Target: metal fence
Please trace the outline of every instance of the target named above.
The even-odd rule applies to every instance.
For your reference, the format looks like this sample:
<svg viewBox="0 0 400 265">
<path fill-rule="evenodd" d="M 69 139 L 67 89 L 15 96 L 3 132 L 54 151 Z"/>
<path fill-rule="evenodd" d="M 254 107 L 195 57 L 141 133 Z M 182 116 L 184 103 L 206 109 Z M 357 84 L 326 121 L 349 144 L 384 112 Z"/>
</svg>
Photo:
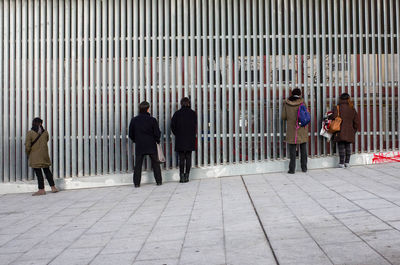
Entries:
<svg viewBox="0 0 400 265">
<path fill-rule="evenodd" d="M 354 147 L 354 152 L 374 152 L 399 149 L 400 113 L 399 89 L 400 2 L 395 0 L 106 0 L 2 0 L 0 4 L 0 111 L 3 115 L 3 124 L 0 130 L 0 163 L 1 181 L 8 182 L 33 178 L 24 150 L 24 138 L 32 119 L 37 116 L 42 117 L 51 136 L 49 144 L 55 177 L 85 176 L 132 171 L 133 164 L 133 147 L 127 136 L 127 124 L 137 112 L 139 102 L 145 100 L 152 104 L 151 113 L 158 119 L 163 136 L 162 141 L 167 157 L 166 169 L 174 168 L 177 164 L 170 127 L 170 120 L 182 96 L 190 96 L 193 108 L 198 112 L 198 147 L 194 158 L 196 166 L 209 166 L 286 158 L 285 125 L 280 119 L 283 101 L 294 87 L 302 88 L 311 113 L 309 155 L 314 156 L 333 155 L 333 147 L 319 136 L 322 115 L 335 105 L 340 93 L 345 91 L 351 94 L 363 123 Z"/>
</svg>

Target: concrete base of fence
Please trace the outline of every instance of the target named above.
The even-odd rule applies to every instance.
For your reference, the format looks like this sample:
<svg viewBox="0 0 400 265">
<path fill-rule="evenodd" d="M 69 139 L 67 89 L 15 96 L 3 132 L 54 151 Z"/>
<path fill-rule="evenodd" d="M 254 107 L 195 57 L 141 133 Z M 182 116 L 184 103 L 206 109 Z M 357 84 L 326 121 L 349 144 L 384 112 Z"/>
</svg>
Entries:
<svg viewBox="0 0 400 265">
<path fill-rule="evenodd" d="M 245 163 L 196 168 L 192 169 L 190 179 L 197 179 L 243 175 L 259 174 L 266 173 L 283 172 L 288 170 L 288 166 L 289 160 L 273 160 L 261 162 Z M 56 186 L 62 190 L 86 188 L 109 187 L 109 186 L 128 185 L 132 184 L 132 173 L 125 173 L 121 174 L 111 174 L 88 177 L 79 177 L 60 179 L 56 179 Z M 33 192 L 37 190 L 37 181 L 20 181 L 13 183 L 6 183 L 0 184 L 0 194 L 15 193 Z M 324 157 L 308 158 L 308 170 L 337 167 L 338 162 L 338 156 L 329 156 Z M 351 158 L 351 165 L 367 165 L 373 163 L 374 154 L 370 153 L 366 154 L 354 154 Z M 163 182 L 179 181 L 179 172 L 176 168 L 172 170 L 163 170 Z M 150 171 L 142 172 L 142 184 L 150 183 L 154 183 L 153 173 Z M 301 170 L 299 162 L 297 160 L 297 170 Z M 384 156 L 392 154 L 392 152 L 380 154 Z M 50 189 L 46 182 L 46 189 Z M 385 163 L 385 160 L 380 161 Z"/>
</svg>

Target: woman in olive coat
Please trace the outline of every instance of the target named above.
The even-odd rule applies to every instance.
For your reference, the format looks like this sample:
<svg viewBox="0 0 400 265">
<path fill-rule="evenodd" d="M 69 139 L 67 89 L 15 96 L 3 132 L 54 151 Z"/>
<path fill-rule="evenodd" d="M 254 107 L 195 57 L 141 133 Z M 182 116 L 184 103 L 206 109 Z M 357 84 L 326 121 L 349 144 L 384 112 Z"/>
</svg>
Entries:
<svg viewBox="0 0 400 265">
<path fill-rule="evenodd" d="M 29 166 L 33 168 L 38 180 L 38 191 L 32 196 L 45 195 L 46 193 L 44 187 L 44 180 L 42 172 L 43 171 L 50 186 L 53 193 L 58 192 L 53 179 L 53 176 L 49 168 L 51 164 L 47 143 L 49 140 L 49 135 L 47 131 L 42 127 L 43 121 L 39 118 L 35 118 L 32 123 L 32 129 L 26 133 L 25 148 L 26 152 L 29 157 Z"/>
<path fill-rule="evenodd" d="M 340 97 L 338 106 L 333 108 L 333 113 L 330 117 L 330 119 L 335 119 L 338 115 L 343 120 L 340 127 L 340 131 L 335 133 L 333 136 L 333 141 L 338 143 L 339 155 L 340 159 L 339 163 L 339 167 L 342 168 L 349 167 L 351 153 L 352 151 L 351 144 L 355 142 L 355 134 L 359 129 L 360 125 L 360 121 L 359 116 L 357 112 L 354 107 L 349 94 L 344 92 Z"/>
<path fill-rule="evenodd" d="M 303 127 L 296 128 L 297 124 L 297 120 L 298 110 L 301 104 L 304 104 L 304 100 L 301 97 L 301 90 L 297 88 L 292 90 L 292 95 L 284 102 L 282 114 L 282 119 L 287 121 L 286 141 L 288 145 L 290 161 L 288 174 L 294 174 L 296 165 L 296 148 L 298 144 L 300 148 L 301 167 L 303 172 L 307 172 L 307 153 L 308 131 L 308 125 Z"/>
</svg>

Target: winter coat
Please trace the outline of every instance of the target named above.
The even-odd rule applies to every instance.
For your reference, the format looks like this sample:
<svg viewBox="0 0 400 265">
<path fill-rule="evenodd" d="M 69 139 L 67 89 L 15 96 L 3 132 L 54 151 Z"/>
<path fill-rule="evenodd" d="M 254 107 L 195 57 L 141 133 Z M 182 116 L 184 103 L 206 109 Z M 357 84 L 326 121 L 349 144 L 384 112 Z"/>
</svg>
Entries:
<svg viewBox="0 0 400 265">
<path fill-rule="evenodd" d="M 347 100 L 339 100 L 339 115 L 342 119 L 341 127 L 339 132 L 338 132 L 333 135 L 333 140 L 337 142 L 346 141 L 344 142 L 355 143 L 355 133 L 359 130 L 360 126 L 360 121 L 359 116 L 356 110 L 350 106 Z M 333 114 L 330 117 L 330 119 L 334 119 L 338 116 L 337 106 L 332 109 Z"/>
<path fill-rule="evenodd" d="M 32 130 L 27 132 L 25 142 L 25 149 L 26 153 L 29 157 L 29 166 L 33 168 L 47 168 L 51 166 L 51 162 L 48 149 L 47 143 L 49 140 L 49 135 L 47 131 L 43 131 L 40 137 L 32 147 L 32 143 L 36 138 L 40 134 Z"/>
<path fill-rule="evenodd" d="M 158 124 L 157 120 L 148 113 L 141 113 L 132 119 L 129 126 L 129 137 L 135 144 L 135 151 L 136 155 L 140 155 L 157 154 L 157 148 L 156 144 L 160 142 L 161 133 Z"/>
<path fill-rule="evenodd" d="M 297 131 L 297 142 L 295 142 L 296 136 L 296 125 L 299 106 L 303 103 L 304 103 L 303 99 L 299 98 L 294 100 L 286 99 L 283 106 L 282 117 L 283 120 L 287 120 L 286 141 L 289 144 L 300 144 L 308 142 L 309 137 L 308 136 L 308 125 L 303 127 L 300 127 Z"/>
<path fill-rule="evenodd" d="M 175 137 L 175 151 L 179 152 L 186 151 L 194 151 L 196 146 L 196 136 L 197 116 L 195 112 L 188 107 L 184 107 L 179 110 L 175 112 L 172 118 L 171 123 L 171 129 Z"/>
</svg>

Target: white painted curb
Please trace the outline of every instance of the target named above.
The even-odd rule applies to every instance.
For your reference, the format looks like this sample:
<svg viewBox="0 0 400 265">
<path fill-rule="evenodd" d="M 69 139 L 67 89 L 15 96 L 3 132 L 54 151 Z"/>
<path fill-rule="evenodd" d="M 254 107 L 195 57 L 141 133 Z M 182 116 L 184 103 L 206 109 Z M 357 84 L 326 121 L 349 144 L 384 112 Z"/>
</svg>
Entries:
<svg viewBox="0 0 400 265">
<path fill-rule="evenodd" d="M 272 160 L 261 162 L 245 163 L 225 165 L 221 165 L 212 167 L 196 168 L 192 169 L 190 176 L 191 179 L 197 179 L 232 176 L 281 172 L 287 171 L 289 160 Z M 60 179 L 56 179 L 56 186 L 62 190 L 89 188 L 106 187 L 122 185 L 131 185 L 133 181 L 133 173 L 118 174 L 100 175 L 90 177 L 79 177 Z M 0 184 L 0 194 L 17 193 L 33 192 L 37 190 L 37 183 L 35 179 L 34 181 L 20 181 L 13 183 L 6 183 Z M 338 156 L 327 156 L 329 157 L 308 158 L 308 170 L 336 167 L 338 162 Z M 355 154 L 351 156 L 351 165 L 355 166 L 360 165 L 368 165 L 373 164 L 374 153 Z M 179 172 L 176 168 L 172 170 L 166 170 L 162 171 L 163 179 L 164 182 L 179 180 Z M 150 183 L 154 183 L 153 173 L 150 171 L 142 172 L 142 184 Z M 381 155 L 388 156 L 399 151 L 387 153 L 381 153 Z M 297 169 L 300 170 L 300 164 L 297 160 Z M 46 189 L 49 189 L 48 184 L 46 183 Z"/>
</svg>

